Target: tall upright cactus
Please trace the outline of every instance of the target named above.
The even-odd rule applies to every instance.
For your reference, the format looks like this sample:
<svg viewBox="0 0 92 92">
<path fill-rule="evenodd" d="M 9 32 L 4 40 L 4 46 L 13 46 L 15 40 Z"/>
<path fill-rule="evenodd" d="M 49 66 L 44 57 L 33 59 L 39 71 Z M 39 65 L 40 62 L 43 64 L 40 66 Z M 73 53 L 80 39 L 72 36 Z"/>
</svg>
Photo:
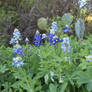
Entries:
<svg viewBox="0 0 92 92">
<path fill-rule="evenodd" d="M 75 31 L 76 35 L 78 38 L 79 40 L 80 38 L 83 39 L 85 30 L 85 23 L 84 22 L 80 17 L 75 24 Z"/>
</svg>

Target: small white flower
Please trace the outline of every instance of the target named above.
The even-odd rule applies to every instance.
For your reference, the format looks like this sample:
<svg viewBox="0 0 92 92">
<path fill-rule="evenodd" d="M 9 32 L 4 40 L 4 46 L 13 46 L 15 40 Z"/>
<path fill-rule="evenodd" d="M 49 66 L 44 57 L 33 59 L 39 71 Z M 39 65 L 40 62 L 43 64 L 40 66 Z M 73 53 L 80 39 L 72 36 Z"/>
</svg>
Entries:
<svg viewBox="0 0 92 92">
<path fill-rule="evenodd" d="M 37 29 L 36 34 L 39 34 L 39 31 Z"/>
<path fill-rule="evenodd" d="M 29 40 L 26 36 L 25 42 L 29 42 Z"/>
<path fill-rule="evenodd" d="M 47 37 L 47 35 L 46 34 L 42 34 L 42 39 L 48 38 Z"/>
</svg>

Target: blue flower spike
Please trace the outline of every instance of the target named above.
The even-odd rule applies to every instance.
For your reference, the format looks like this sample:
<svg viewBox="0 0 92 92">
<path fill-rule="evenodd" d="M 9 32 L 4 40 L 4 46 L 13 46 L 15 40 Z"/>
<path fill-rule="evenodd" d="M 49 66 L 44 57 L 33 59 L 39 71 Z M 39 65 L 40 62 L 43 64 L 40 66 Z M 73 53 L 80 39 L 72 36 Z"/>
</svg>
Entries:
<svg viewBox="0 0 92 92">
<path fill-rule="evenodd" d="M 34 36 L 34 45 L 38 47 L 40 47 L 41 44 L 42 46 L 42 41 L 41 43 L 42 39 L 41 34 L 40 35 L 39 31 L 36 31 L 35 35 Z"/>
<path fill-rule="evenodd" d="M 10 41 L 10 44 L 18 44 L 21 39 L 21 35 L 20 31 L 16 28 L 15 28 L 13 33 L 13 37 Z"/>
<path fill-rule="evenodd" d="M 72 29 L 68 26 L 70 25 L 66 25 L 64 28 L 64 33 L 70 33 L 73 32 L 69 29 Z"/>
<path fill-rule="evenodd" d="M 63 44 L 62 42 L 61 47 L 64 52 L 65 54 L 67 50 L 68 54 L 69 53 L 71 52 L 71 48 L 70 44 L 69 37 L 65 37 L 64 39 L 63 37 Z M 71 59 L 70 55 L 68 58 L 69 62 L 70 65 Z"/>
<path fill-rule="evenodd" d="M 51 30 L 52 28 L 56 33 L 58 30 L 58 23 L 55 21 L 54 21 L 51 26 Z"/>
<path fill-rule="evenodd" d="M 24 49 L 23 51 L 22 46 L 19 45 L 19 41 L 21 40 L 21 35 L 20 31 L 16 28 L 15 28 L 13 33 L 13 37 L 10 42 L 10 44 L 11 44 L 15 45 L 13 47 L 13 60 L 12 65 L 17 67 L 17 68 L 24 65 L 24 63 L 21 56 L 24 55 Z"/>
<path fill-rule="evenodd" d="M 17 68 L 24 65 L 24 63 L 21 57 L 17 56 L 18 57 L 14 58 L 13 59 L 12 65 L 17 67 Z"/>
<path fill-rule="evenodd" d="M 21 46 L 18 44 L 16 44 L 13 49 L 13 53 L 15 53 L 19 55 L 24 55 L 24 50 L 22 50 L 22 46 Z"/>
</svg>

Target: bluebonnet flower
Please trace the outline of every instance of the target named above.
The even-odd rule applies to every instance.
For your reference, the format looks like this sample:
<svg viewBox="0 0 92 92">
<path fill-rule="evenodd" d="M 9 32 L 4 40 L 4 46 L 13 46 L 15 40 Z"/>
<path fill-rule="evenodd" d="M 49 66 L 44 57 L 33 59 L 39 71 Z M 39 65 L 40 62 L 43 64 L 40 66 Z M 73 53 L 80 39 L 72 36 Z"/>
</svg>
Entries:
<svg viewBox="0 0 92 92">
<path fill-rule="evenodd" d="M 67 37 L 65 38 L 63 38 L 63 44 L 62 42 L 61 47 L 64 52 L 68 51 L 69 54 L 71 50 L 70 41 L 69 43 L 69 38 Z"/>
<path fill-rule="evenodd" d="M 73 31 L 69 30 L 71 29 L 67 24 L 64 28 L 64 33 L 69 33 L 67 32 L 71 33 Z"/>
<path fill-rule="evenodd" d="M 13 53 L 17 53 L 19 55 L 24 55 L 24 50 L 22 50 L 22 46 L 21 46 L 18 44 L 16 44 L 13 48 Z"/>
<path fill-rule="evenodd" d="M 67 49 L 65 45 L 62 45 L 61 47 L 64 52 L 65 53 Z"/>
<path fill-rule="evenodd" d="M 13 60 L 12 65 L 17 67 L 17 68 L 24 65 L 24 63 L 21 57 L 17 56 L 19 57 L 13 58 Z"/>
<path fill-rule="evenodd" d="M 24 50 L 22 50 L 22 46 L 19 45 L 19 41 L 21 40 L 21 34 L 18 29 L 15 28 L 14 32 L 13 33 L 13 38 L 11 39 L 10 44 L 11 44 L 15 45 L 13 47 L 13 60 L 12 65 L 18 67 L 25 65 L 24 64 L 23 60 L 21 59 L 23 58 L 18 55 L 24 55 Z M 17 56 L 17 57 L 16 58 L 16 56 Z"/>
<path fill-rule="evenodd" d="M 90 56 L 86 56 L 86 61 L 88 62 L 92 62 L 92 55 L 88 55 Z"/>
<path fill-rule="evenodd" d="M 58 23 L 54 21 L 51 26 L 51 30 L 52 28 L 56 33 L 58 30 Z"/>
<path fill-rule="evenodd" d="M 54 45 L 59 42 L 62 42 L 64 40 L 60 40 L 56 35 L 50 34 L 49 33 L 48 39 L 49 37 L 50 46 L 53 45 Z"/>
<path fill-rule="evenodd" d="M 49 40 L 48 41 L 50 42 L 50 46 L 53 45 L 54 45 L 59 42 L 62 42 L 64 40 L 60 40 L 56 35 L 56 31 L 57 32 L 55 28 L 53 26 L 51 30 L 50 28 L 50 31 L 48 35 Z M 58 23 L 54 22 L 51 24 L 55 25 Z"/>
<path fill-rule="evenodd" d="M 46 34 L 42 34 L 42 39 L 48 38 L 47 37 L 47 35 Z"/>
<path fill-rule="evenodd" d="M 34 42 L 35 46 L 41 47 L 39 46 L 43 44 L 42 43 L 41 40 L 42 42 L 41 34 L 38 32 L 40 31 L 37 31 L 34 37 Z"/>
<path fill-rule="evenodd" d="M 71 48 L 69 39 L 70 38 L 66 37 L 64 38 L 63 39 L 63 44 L 62 42 L 61 47 L 65 54 L 66 50 L 69 54 L 71 52 Z M 71 57 L 69 56 L 70 57 L 65 57 L 69 60 L 69 64 L 71 61 Z"/>
<path fill-rule="evenodd" d="M 10 44 L 15 44 L 19 43 L 19 42 L 21 39 L 21 34 L 18 29 L 15 28 L 13 33 L 13 37 L 10 41 Z"/>
<path fill-rule="evenodd" d="M 27 39 L 26 37 L 25 42 L 28 43 L 29 41 L 28 37 Z"/>
</svg>

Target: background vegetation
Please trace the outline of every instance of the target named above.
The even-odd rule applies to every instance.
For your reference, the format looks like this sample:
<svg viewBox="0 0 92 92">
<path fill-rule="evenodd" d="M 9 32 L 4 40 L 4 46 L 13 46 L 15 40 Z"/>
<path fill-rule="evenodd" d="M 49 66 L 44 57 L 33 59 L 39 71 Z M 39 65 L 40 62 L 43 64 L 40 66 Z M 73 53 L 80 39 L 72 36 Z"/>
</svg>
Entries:
<svg viewBox="0 0 92 92">
<path fill-rule="evenodd" d="M 0 37 L 1 41 L 0 44 L 6 44 L 9 40 L 12 35 L 14 28 L 19 28 L 19 29 L 22 33 L 23 38 L 28 37 L 30 40 L 31 43 L 33 41 L 33 37 L 35 33 L 35 32 L 38 28 L 37 24 L 37 20 L 41 17 L 45 17 L 48 18 L 46 17 L 52 18 L 54 16 L 62 16 L 65 14 L 63 13 L 71 12 L 75 19 L 74 22 L 75 24 L 76 19 L 79 17 L 83 17 L 85 19 L 86 27 L 86 33 L 87 35 L 89 31 L 90 33 L 92 28 L 91 26 L 92 22 L 92 16 L 91 12 L 92 8 L 92 0 L 88 1 L 90 0 L 87 1 L 86 5 L 81 8 L 84 9 L 82 13 L 80 13 L 80 10 L 78 0 L 0 0 L 0 13 L 1 11 L 0 16 Z M 41 30 L 41 32 L 46 32 L 43 30 Z M 85 6 L 86 8 L 88 10 L 85 10 Z M 49 23 L 50 25 L 50 22 Z"/>
</svg>

